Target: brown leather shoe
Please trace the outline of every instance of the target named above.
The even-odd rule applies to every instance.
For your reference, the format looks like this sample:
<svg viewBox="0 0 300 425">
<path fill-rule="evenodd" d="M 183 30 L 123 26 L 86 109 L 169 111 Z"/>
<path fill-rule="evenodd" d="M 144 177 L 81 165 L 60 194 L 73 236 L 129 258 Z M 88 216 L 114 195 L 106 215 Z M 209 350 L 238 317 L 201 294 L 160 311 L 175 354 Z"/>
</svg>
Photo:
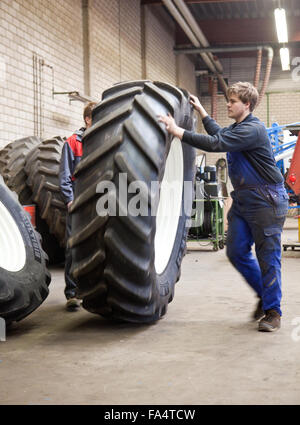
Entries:
<svg viewBox="0 0 300 425">
<path fill-rule="evenodd" d="M 273 332 L 279 329 L 281 325 L 281 319 L 280 315 L 276 310 L 272 309 L 266 311 L 266 316 L 262 319 L 260 320 L 258 330 L 261 331 L 269 332 Z"/>
<path fill-rule="evenodd" d="M 252 315 L 254 321 L 258 321 L 264 317 L 265 315 L 265 313 L 262 307 L 262 302 L 261 298 L 260 298 L 257 305 L 256 309 L 253 313 L 253 317 Z"/>
</svg>

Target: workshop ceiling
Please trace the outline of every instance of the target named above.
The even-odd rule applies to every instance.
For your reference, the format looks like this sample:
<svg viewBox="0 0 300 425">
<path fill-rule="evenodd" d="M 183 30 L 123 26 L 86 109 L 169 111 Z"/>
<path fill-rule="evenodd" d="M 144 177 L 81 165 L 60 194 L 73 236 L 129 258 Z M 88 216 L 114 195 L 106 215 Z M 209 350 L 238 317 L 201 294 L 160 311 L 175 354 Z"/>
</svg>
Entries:
<svg viewBox="0 0 300 425">
<path fill-rule="evenodd" d="M 276 52 L 281 46 L 278 44 L 275 24 L 274 11 L 279 5 L 286 10 L 289 40 L 289 44 L 291 56 L 300 56 L 300 0 L 233 0 L 229 1 L 223 0 L 184 0 L 205 36 L 211 47 L 218 46 L 253 45 L 268 44 L 272 46 Z M 176 23 L 176 47 L 191 46 L 191 42 L 181 28 Z M 218 57 L 230 57 L 255 56 L 257 52 L 246 52 L 217 53 Z M 142 4 L 152 5 L 158 7 L 164 7 L 162 1 L 156 0 L 142 0 Z"/>
<path fill-rule="evenodd" d="M 278 6 L 278 2 L 271 0 L 248 0 L 224 1 L 226 0 L 218 1 L 207 1 L 187 2 L 192 12 L 197 20 L 213 19 L 217 20 L 222 19 L 242 19 L 269 18 L 273 19 L 274 15 L 273 12 L 274 8 Z M 285 8 L 290 15 L 296 16 L 300 16 L 300 4 L 299 0 L 281 0 L 281 6 Z"/>
</svg>

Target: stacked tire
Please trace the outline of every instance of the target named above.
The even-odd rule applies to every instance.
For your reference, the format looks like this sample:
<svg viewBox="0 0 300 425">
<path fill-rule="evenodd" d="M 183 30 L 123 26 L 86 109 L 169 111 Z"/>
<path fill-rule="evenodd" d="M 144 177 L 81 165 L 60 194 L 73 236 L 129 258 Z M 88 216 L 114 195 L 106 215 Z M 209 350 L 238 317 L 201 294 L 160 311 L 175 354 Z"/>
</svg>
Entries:
<svg viewBox="0 0 300 425">
<path fill-rule="evenodd" d="M 27 186 L 31 189 L 33 202 L 37 204 L 39 208 L 39 215 L 48 225 L 50 234 L 54 235 L 61 247 L 65 246 L 66 207 L 60 190 L 59 181 L 59 171 L 62 149 L 65 139 L 58 136 L 43 141 L 35 148 L 31 155 L 27 156 L 25 167 L 25 171 L 27 175 Z"/>
<path fill-rule="evenodd" d="M 48 162 L 43 155 L 40 155 L 44 149 L 45 144 L 49 150 L 49 144 L 52 144 L 56 153 L 56 165 L 60 158 L 64 138 L 57 137 L 42 142 L 38 137 L 32 136 L 20 139 L 11 142 L 0 151 L 0 175 L 2 175 L 7 186 L 18 195 L 19 201 L 22 205 L 36 204 L 36 228 L 42 237 L 42 247 L 47 253 L 50 264 L 57 264 L 64 261 L 64 247 L 65 243 L 64 234 L 64 216 L 54 227 L 52 221 L 50 228 L 47 223 L 41 215 L 41 209 L 38 198 L 42 197 L 44 201 L 44 196 L 33 195 L 32 191 L 34 184 L 34 178 L 42 178 L 48 180 L 47 173 Z M 51 181 L 55 181 L 55 187 L 57 191 L 59 178 L 57 166 L 56 174 L 51 176 Z M 39 162 L 40 172 L 36 174 L 36 162 Z M 56 209 L 52 207 L 52 211 L 57 217 Z M 41 170 L 44 165 L 45 172 L 43 175 Z M 49 218 L 51 214 L 48 208 L 47 214 Z M 42 209 L 45 215 L 43 204 Z M 59 234 L 56 233 L 59 228 Z"/>
<path fill-rule="evenodd" d="M 72 274 L 77 286 L 77 296 L 83 300 L 83 307 L 89 311 L 109 318 L 138 323 L 151 323 L 164 316 L 174 296 L 175 284 L 180 278 L 181 264 L 186 248 L 186 241 L 192 207 L 195 172 L 195 150 L 177 139 L 173 139 L 158 120 L 158 115 L 173 114 L 178 125 L 188 130 L 194 129 L 194 120 L 188 92 L 168 84 L 142 80 L 118 84 L 103 93 L 102 100 L 93 111 L 93 125 L 85 133 L 83 140 L 83 156 L 75 171 L 76 182 L 74 200 L 70 211 L 72 222 L 72 232 L 68 245 L 72 252 Z M 36 308 L 47 297 L 50 278 L 46 268 L 46 256 L 40 246 L 40 239 L 31 226 L 27 215 L 2 184 L 0 190 L 0 226 L 5 227 L 5 221 L 10 221 L 13 232 L 0 240 L 0 244 L 10 246 L 10 250 L 18 253 L 16 263 L 7 256 L 0 261 L 0 315 L 9 321 L 20 320 Z M 27 154 L 24 166 L 32 202 L 38 205 L 41 217 L 63 247 L 65 238 L 66 209 L 59 187 L 59 168 L 64 138 L 55 137 L 33 145 Z"/>
<path fill-rule="evenodd" d="M 26 157 L 40 144 L 41 140 L 34 136 L 16 140 L 10 143 L 0 151 L 0 175 L 2 175 L 6 184 L 10 189 L 18 194 L 19 202 L 23 205 L 28 205 L 32 203 L 32 193 L 26 182 L 27 177 L 24 169 L 25 165 Z"/>
<path fill-rule="evenodd" d="M 168 303 L 173 299 L 175 283 L 179 280 L 181 263 L 185 251 L 193 194 L 193 183 L 195 175 L 195 149 L 171 137 L 158 121 L 158 115 L 172 114 L 179 125 L 188 130 L 193 130 L 194 122 L 188 93 L 168 84 L 148 81 L 133 81 L 116 85 L 103 93 L 102 100 L 93 111 L 93 125 L 85 134 L 83 140 L 83 157 L 76 170 L 75 199 L 71 208 L 72 224 L 72 235 L 68 242 L 72 252 L 72 274 L 78 286 L 78 297 L 83 300 L 83 307 L 89 311 L 111 318 L 140 323 L 148 323 L 156 321 L 166 313 Z M 131 212 L 129 207 L 134 201 L 134 194 L 130 193 L 129 186 L 140 181 L 139 202 L 146 206 L 146 213 L 142 215 Z M 165 187 L 174 181 L 178 183 L 174 205 L 169 205 L 170 195 Z M 116 206 L 115 214 L 108 211 L 107 205 L 113 198 Z M 174 210 L 174 219 L 164 219 L 164 212 Z M 153 190 L 151 182 L 158 182 L 160 190 Z M 127 184 L 120 181 L 121 176 L 126 176 Z M 104 184 L 108 190 L 100 189 Z"/>
</svg>

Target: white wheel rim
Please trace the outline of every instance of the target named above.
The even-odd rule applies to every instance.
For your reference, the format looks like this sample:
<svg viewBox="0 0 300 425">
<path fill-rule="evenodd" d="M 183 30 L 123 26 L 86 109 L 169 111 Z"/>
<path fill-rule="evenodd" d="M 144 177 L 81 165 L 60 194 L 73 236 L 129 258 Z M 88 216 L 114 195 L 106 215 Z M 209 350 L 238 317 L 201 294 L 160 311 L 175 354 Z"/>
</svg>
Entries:
<svg viewBox="0 0 300 425">
<path fill-rule="evenodd" d="M 14 220 L 3 203 L 0 200 L 0 267 L 10 272 L 16 272 L 20 270 L 24 267 L 26 260 L 26 252 L 25 247 L 22 236 L 18 227 Z"/>
<path fill-rule="evenodd" d="M 181 212 L 184 170 L 182 146 L 181 142 L 177 137 L 171 141 L 171 147 L 166 161 L 165 172 L 161 185 L 160 196 L 156 218 L 156 233 L 154 242 L 155 254 L 155 267 L 157 274 L 162 274 L 169 262 L 172 253 L 177 231 L 179 219 Z"/>
</svg>

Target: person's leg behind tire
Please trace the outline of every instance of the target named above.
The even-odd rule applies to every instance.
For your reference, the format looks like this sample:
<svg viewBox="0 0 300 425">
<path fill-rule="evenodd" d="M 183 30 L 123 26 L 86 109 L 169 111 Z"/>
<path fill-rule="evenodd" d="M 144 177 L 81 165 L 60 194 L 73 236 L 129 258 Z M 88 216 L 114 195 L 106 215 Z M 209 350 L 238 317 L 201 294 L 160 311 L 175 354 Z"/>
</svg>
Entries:
<svg viewBox="0 0 300 425">
<path fill-rule="evenodd" d="M 76 299 L 76 285 L 71 277 L 70 272 L 72 264 L 72 255 L 71 250 L 67 247 L 67 242 L 71 234 L 71 217 L 68 213 L 66 216 L 66 240 L 65 263 L 65 274 L 64 272 L 65 280 L 65 288 L 64 293 L 67 300 L 66 308 L 69 310 L 77 309 L 80 305 L 80 301 Z"/>
</svg>

